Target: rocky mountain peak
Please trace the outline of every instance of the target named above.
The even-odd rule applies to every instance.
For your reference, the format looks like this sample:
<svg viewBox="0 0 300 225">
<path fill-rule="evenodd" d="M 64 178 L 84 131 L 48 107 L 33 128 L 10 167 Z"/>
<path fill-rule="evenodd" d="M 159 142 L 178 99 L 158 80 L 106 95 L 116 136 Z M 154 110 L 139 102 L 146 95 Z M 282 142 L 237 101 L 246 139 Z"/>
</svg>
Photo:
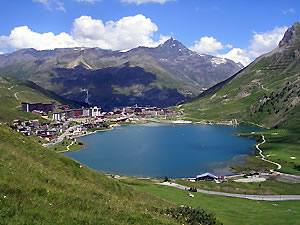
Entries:
<svg viewBox="0 0 300 225">
<path fill-rule="evenodd" d="M 170 39 L 169 39 L 164 43 L 158 46 L 158 48 L 163 49 L 168 49 L 169 52 L 171 48 L 172 51 L 176 50 L 174 51 L 180 51 L 188 49 L 180 42 L 176 40 L 171 37 Z"/>
<path fill-rule="evenodd" d="M 297 41 L 300 41 L 300 23 L 298 22 L 297 22 L 293 24 L 293 26 L 286 31 L 283 38 L 279 43 L 279 47 L 289 46 L 293 44 Z"/>
</svg>

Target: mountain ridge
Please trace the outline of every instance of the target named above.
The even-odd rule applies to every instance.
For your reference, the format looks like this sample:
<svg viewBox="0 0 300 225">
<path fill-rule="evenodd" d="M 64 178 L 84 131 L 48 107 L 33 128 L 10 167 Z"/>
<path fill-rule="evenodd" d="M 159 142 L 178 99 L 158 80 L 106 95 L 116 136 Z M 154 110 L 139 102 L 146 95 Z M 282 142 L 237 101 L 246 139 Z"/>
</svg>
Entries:
<svg viewBox="0 0 300 225">
<path fill-rule="evenodd" d="M 151 105 L 155 102 L 164 107 L 174 105 L 193 96 L 197 95 L 211 86 L 221 81 L 226 79 L 239 70 L 242 67 L 230 60 L 197 53 L 190 50 L 177 40 L 171 38 L 164 43 L 154 48 L 142 47 L 138 47 L 125 52 L 105 50 L 97 48 L 78 48 L 47 50 L 39 51 L 32 49 L 22 49 L 7 55 L 0 55 L 0 73 L 22 80 L 30 80 L 45 88 L 64 96 L 72 100 L 82 101 L 86 98 L 84 90 L 88 89 L 92 99 L 96 99 L 91 103 L 110 110 L 114 106 L 122 106 L 130 104 L 134 104 Z M 106 85 L 104 89 L 99 87 L 105 85 L 105 80 L 102 84 L 92 81 L 84 87 L 81 87 L 79 83 L 74 82 L 75 78 L 64 80 L 62 74 L 56 73 L 61 69 L 68 69 L 70 73 L 75 74 L 78 79 L 85 79 L 96 71 L 102 76 L 106 76 L 109 80 L 113 76 L 111 71 L 120 70 L 124 71 L 126 68 L 126 74 L 133 74 L 129 71 L 134 71 L 135 78 L 141 75 L 150 73 L 154 76 L 150 83 L 146 85 L 141 82 L 127 82 L 127 87 L 116 80 L 112 83 Z M 64 84 L 68 81 L 73 82 L 74 86 L 69 86 L 68 93 L 64 88 Z M 103 91 L 105 92 L 105 98 L 110 99 L 111 104 L 98 100 L 97 97 L 104 98 Z M 174 99 L 169 104 L 167 98 Z M 81 76 L 84 68 L 85 78 Z M 82 67 L 76 73 L 78 66 Z M 166 96 L 163 100 L 160 96 Z M 98 76 L 94 75 L 95 81 Z M 120 79 L 125 78 L 120 75 Z M 125 92 L 130 95 L 124 95 Z M 118 76 L 117 72 L 114 76 Z M 138 85 L 139 89 L 135 89 Z"/>
</svg>

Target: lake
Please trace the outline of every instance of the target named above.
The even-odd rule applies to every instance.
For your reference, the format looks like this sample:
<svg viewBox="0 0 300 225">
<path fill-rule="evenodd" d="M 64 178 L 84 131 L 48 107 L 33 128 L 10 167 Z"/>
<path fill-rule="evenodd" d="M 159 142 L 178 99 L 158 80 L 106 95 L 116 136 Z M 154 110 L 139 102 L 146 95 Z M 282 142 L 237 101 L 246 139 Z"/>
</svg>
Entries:
<svg viewBox="0 0 300 225">
<path fill-rule="evenodd" d="M 232 174 L 228 167 L 233 164 L 244 164 L 246 156 L 254 153 L 254 146 L 256 142 L 250 139 L 234 136 L 235 133 L 257 131 L 261 129 L 253 126 L 240 126 L 234 127 L 230 126 L 210 125 L 168 125 L 162 124 L 150 123 L 143 125 L 121 126 L 109 131 L 100 132 L 79 138 L 87 148 L 83 150 L 64 154 L 93 169 L 108 173 L 124 175 L 147 177 L 162 177 L 166 176 L 174 178 L 185 177 L 194 177 L 200 173 L 209 172 L 220 175 Z"/>
</svg>

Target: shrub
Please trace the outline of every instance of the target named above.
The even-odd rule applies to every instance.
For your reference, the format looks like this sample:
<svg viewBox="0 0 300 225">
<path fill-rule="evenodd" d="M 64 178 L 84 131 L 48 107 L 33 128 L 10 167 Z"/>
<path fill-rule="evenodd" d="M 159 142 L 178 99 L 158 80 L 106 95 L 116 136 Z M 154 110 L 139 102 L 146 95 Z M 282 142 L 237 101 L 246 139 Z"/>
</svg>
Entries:
<svg viewBox="0 0 300 225">
<path fill-rule="evenodd" d="M 207 212 L 203 209 L 195 208 L 184 206 L 182 207 L 170 208 L 166 209 L 165 214 L 166 214 L 185 224 L 188 223 L 188 224 L 199 225 L 210 225 L 221 224 L 223 223 L 218 223 L 214 214 L 213 213 L 209 213 Z"/>
<path fill-rule="evenodd" d="M 189 191 L 192 192 L 197 192 L 197 189 L 193 187 L 190 187 Z"/>
</svg>

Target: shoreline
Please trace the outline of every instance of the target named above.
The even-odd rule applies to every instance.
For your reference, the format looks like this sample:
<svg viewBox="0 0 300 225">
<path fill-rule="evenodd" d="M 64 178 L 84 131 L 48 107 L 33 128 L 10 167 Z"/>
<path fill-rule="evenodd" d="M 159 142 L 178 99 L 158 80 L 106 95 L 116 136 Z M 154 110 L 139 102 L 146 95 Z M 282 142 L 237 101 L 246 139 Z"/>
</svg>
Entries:
<svg viewBox="0 0 300 225">
<path fill-rule="evenodd" d="M 85 134 L 83 134 L 72 136 L 72 138 L 78 138 L 86 136 L 100 132 L 109 131 L 114 129 L 114 126 L 109 127 L 111 128 L 100 130 L 96 130 L 92 132 L 89 132 Z"/>
<path fill-rule="evenodd" d="M 239 123 L 236 125 L 217 122 L 214 123 L 210 122 L 211 123 L 195 122 L 189 121 L 182 123 L 175 123 L 171 120 L 166 121 L 162 120 L 158 121 L 153 121 L 149 120 L 143 124 L 152 123 L 162 124 L 173 125 L 188 125 L 186 124 L 193 125 L 208 125 L 227 126 L 237 126 L 244 125 Z M 121 125 L 123 124 L 119 124 L 115 125 L 109 125 L 111 126 L 107 129 L 101 130 L 96 130 L 92 132 L 89 132 L 85 134 L 75 135 L 77 136 L 72 136 L 72 138 L 78 138 L 98 133 L 98 132 L 109 131 L 113 130 L 115 126 L 124 126 L 137 125 L 135 124 L 127 124 Z M 60 152 L 56 152 L 59 153 L 66 153 L 80 151 L 86 149 L 86 146 L 83 145 L 83 148 L 74 151 L 68 150 Z M 231 164 L 229 168 L 236 172 L 231 174 L 223 175 L 226 176 L 231 176 L 235 174 L 241 174 L 235 170 L 231 168 L 231 166 L 240 165 L 242 164 Z M 257 125 L 253 123 L 250 123 L 242 122 L 246 125 L 253 125 L 262 128 L 269 129 L 262 126 Z M 257 154 L 254 152 L 249 154 L 245 157 L 250 156 L 254 156 Z M 253 146 L 254 149 L 257 145 L 257 141 L 256 142 Z M 236 132 L 235 136 L 240 136 L 240 134 Z M 255 140 L 254 138 L 247 137 L 245 137 L 250 139 Z M 228 166 L 225 168 L 223 169 L 228 169 Z M 247 162 L 244 164 L 247 165 Z M 145 177 L 141 177 L 139 178 L 143 178 Z M 104 172 L 105 174 L 105 171 L 101 171 Z M 119 175 L 122 176 L 124 175 Z M 137 176 L 132 176 L 135 177 Z"/>
</svg>

